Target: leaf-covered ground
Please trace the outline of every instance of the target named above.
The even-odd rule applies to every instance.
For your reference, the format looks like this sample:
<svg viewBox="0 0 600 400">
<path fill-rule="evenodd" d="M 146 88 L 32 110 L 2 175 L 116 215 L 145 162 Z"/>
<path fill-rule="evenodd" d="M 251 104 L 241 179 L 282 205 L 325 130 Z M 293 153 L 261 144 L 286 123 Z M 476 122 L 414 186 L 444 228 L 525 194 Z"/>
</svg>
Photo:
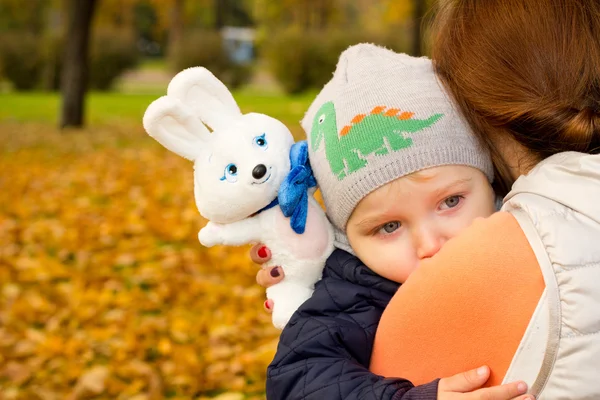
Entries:
<svg viewBox="0 0 600 400">
<path fill-rule="evenodd" d="M 222 399 L 263 399 L 265 370 L 275 351 L 278 334 L 262 309 L 264 291 L 254 283 L 257 268 L 249 260 L 246 248 L 202 248 L 196 234 L 204 222 L 195 208 L 192 191 L 192 163 L 164 150 L 147 137 L 138 123 L 89 129 L 83 132 L 60 132 L 46 123 L 5 122 L 0 123 L 0 399 L 8 399 L 180 399 L 203 399 L 218 396 Z"/>
</svg>

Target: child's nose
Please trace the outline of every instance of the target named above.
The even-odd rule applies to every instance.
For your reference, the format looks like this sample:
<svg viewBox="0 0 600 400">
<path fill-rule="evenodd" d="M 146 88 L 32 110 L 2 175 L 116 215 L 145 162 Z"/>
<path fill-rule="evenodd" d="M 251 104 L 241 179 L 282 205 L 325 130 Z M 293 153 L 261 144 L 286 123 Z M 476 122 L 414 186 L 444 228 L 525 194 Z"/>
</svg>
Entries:
<svg viewBox="0 0 600 400">
<path fill-rule="evenodd" d="M 419 232 L 416 243 L 417 243 L 417 257 L 421 260 L 432 257 L 439 251 L 442 246 L 444 242 L 443 238 L 437 233 L 425 230 L 426 231 Z"/>
</svg>

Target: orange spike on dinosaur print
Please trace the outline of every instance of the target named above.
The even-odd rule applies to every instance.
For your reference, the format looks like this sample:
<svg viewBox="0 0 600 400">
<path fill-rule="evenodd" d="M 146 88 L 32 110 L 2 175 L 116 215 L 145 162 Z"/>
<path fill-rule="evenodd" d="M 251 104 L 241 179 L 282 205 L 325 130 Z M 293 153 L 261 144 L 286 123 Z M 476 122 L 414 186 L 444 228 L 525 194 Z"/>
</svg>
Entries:
<svg viewBox="0 0 600 400">
<path fill-rule="evenodd" d="M 345 126 L 344 126 L 342 130 L 340 132 L 340 136 L 344 136 L 349 133 L 350 129 L 351 131 L 351 126 L 349 125 Z"/>
<path fill-rule="evenodd" d="M 360 122 L 364 119 L 366 115 L 364 114 L 359 114 L 355 116 L 351 121 L 352 124 L 355 124 Z"/>
<path fill-rule="evenodd" d="M 354 117 L 353 117 L 351 121 L 350 121 L 352 125 L 359 123 L 367 116 L 364 114 L 359 114 Z M 340 136 L 345 136 L 351 129 L 351 125 L 346 125 L 348 126 L 344 126 L 340 132 Z"/>
<path fill-rule="evenodd" d="M 398 119 L 403 120 L 407 120 L 411 118 L 415 114 L 411 112 L 402 112 L 398 117 Z"/>
<path fill-rule="evenodd" d="M 383 114 L 386 116 L 393 116 L 397 114 L 400 110 L 401 109 L 392 108 L 390 109 L 389 109 Z"/>
<path fill-rule="evenodd" d="M 370 114 L 378 114 L 383 113 L 381 112 L 387 108 L 384 106 L 376 106 L 371 110 Z"/>
</svg>

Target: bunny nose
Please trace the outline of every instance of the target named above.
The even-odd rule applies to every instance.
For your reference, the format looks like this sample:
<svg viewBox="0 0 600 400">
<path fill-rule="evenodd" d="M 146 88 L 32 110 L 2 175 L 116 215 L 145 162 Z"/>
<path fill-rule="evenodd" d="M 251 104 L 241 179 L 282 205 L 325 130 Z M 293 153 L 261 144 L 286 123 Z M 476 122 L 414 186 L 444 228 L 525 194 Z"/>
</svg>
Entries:
<svg viewBox="0 0 600 400">
<path fill-rule="evenodd" d="M 257 164 L 252 171 L 252 176 L 256 179 L 260 179 L 266 175 L 267 170 L 266 166 L 262 164 Z"/>
</svg>

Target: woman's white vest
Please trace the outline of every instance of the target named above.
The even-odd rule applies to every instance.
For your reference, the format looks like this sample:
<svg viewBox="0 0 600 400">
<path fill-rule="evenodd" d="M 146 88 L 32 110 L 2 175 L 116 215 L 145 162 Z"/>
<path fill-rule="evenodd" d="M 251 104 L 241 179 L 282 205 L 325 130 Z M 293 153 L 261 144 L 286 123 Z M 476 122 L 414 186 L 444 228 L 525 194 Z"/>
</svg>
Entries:
<svg viewBox="0 0 600 400">
<path fill-rule="evenodd" d="M 508 382 L 521 379 L 529 383 L 530 391 L 540 399 L 554 400 L 563 399 L 589 399 L 600 400 L 600 156 L 568 152 L 552 156 L 536 166 L 528 175 L 519 178 L 506 198 L 502 209 L 514 215 L 528 239 L 542 270 L 546 288 L 504 380 Z"/>
</svg>

